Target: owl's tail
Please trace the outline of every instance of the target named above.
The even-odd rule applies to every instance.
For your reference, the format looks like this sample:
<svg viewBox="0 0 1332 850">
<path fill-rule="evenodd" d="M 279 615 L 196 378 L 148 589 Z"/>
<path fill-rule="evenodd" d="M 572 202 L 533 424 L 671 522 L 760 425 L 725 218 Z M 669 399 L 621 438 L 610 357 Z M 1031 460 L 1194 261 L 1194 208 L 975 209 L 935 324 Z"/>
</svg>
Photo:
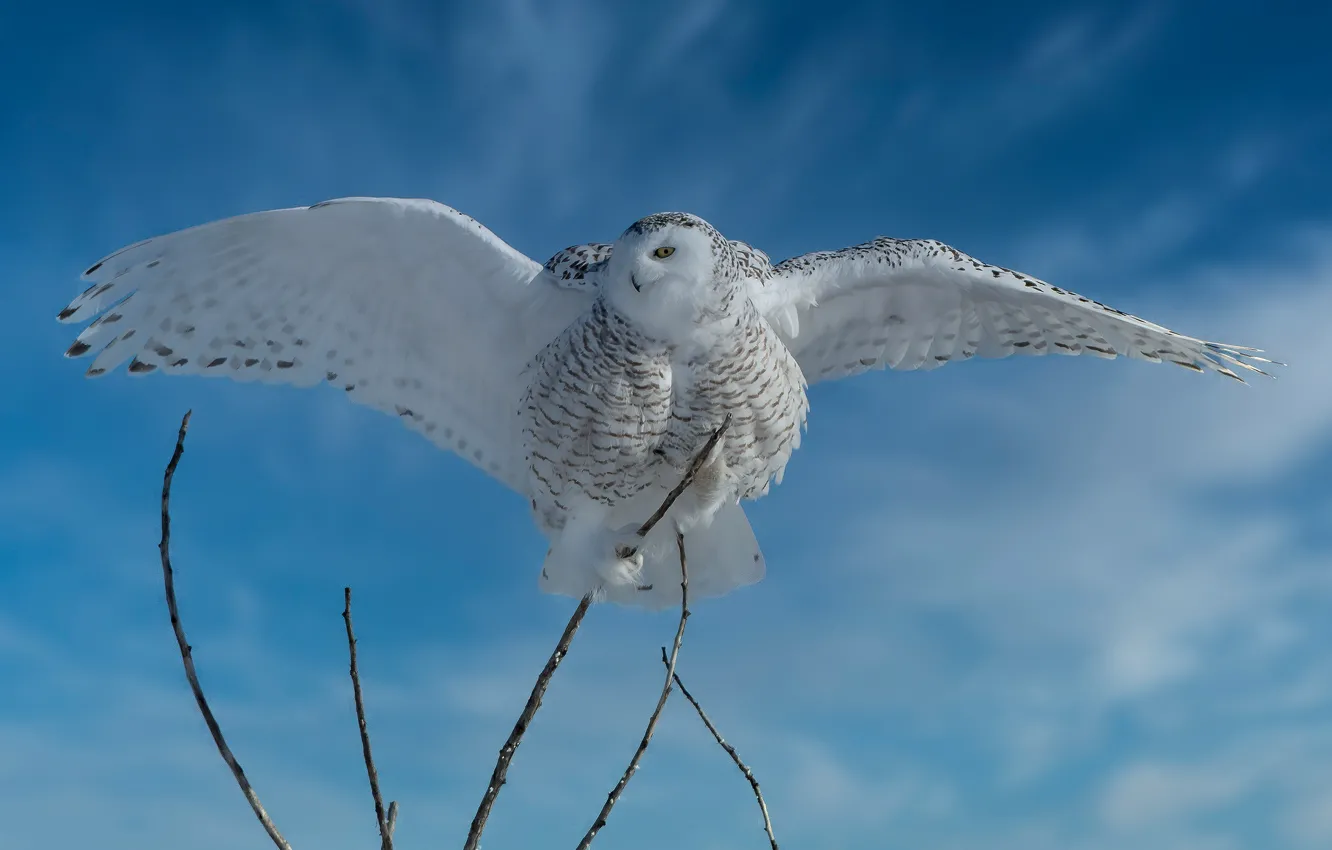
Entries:
<svg viewBox="0 0 1332 850">
<path fill-rule="evenodd" d="M 765 560 L 742 507 L 737 504 L 724 504 L 714 515 L 710 524 L 692 529 L 685 535 L 684 543 L 687 560 L 689 596 L 691 603 L 703 598 L 721 596 L 739 587 L 759 582 L 765 574 Z M 679 605 L 681 598 L 681 571 L 673 527 L 669 520 L 660 523 L 649 536 L 642 550 L 644 557 L 641 585 L 651 589 L 640 589 L 633 585 L 608 586 L 604 592 L 603 601 L 655 610 Z M 557 583 L 544 579 L 539 584 L 544 592 L 568 595 Z"/>
</svg>

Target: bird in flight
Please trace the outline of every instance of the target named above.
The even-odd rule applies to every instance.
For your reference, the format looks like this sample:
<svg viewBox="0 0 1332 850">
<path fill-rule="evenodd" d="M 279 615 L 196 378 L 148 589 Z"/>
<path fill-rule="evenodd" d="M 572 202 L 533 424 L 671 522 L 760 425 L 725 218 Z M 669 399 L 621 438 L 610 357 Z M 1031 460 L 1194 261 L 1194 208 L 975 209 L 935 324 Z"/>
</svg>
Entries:
<svg viewBox="0 0 1332 850">
<path fill-rule="evenodd" d="M 539 265 L 467 215 L 433 200 L 345 198 L 219 220 L 137 243 L 96 262 L 83 276 L 89 287 L 57 315 L 61 322 L 86 323 L 65 356 L 93 358 L 86 374 L 99 377 L 127 362 L 129 374 L 168 373 L 309 386 L 328 382 L 353 401 L 385 411 L 527 498 L 535 522 L 550 542 L 538 585 L 548 592 L 655 608 L 680 601 L 675 533 L 685 534 L 692 597 L 720 595 L 763 577 L 765 561 L 741 505 L 778 484 L 806 424 L 808 384 L 878 369 L 924 370 L 975 357 L 1058 354 L 1160 361 L 1240 380 L 1269 362 L 1257 349 L 1194 339 L 1020 272 L 981 262 L 939 241 L 882 237 L 848 248 L 804 254 L 773 265 L 763 251 L 725 237 L 697 215 L 655 214 L 633 223 L 615 242 L 572 246 Z M 633 536 L 729 413 L 731 420 L 695 481 L 644 541 Z"/>
</svg>

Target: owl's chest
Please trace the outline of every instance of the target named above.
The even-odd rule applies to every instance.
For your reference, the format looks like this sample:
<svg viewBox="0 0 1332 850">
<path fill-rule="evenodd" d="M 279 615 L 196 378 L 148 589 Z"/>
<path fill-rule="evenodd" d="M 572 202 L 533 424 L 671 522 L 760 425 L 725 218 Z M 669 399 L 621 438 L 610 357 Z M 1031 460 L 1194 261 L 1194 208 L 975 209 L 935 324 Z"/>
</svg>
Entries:
<svg viewBox="0 0 1332 850">
<path fill-rule="evenodd" d="M 729 413 L 731 421 L 723 442 L 723 456 L 739 497 L 752 498 L 767 491 L 769 480 L 780 475 L 798 443 L 807 412 L 804 378 L 797 363 L 765 321 L 754 315 L 708 350 L 676 368 L 672 418 L 675 424 L 669 431 L 662 450 L 675 468 L 682 469 Z"/>
<path fill-rule="evenodd" d="M 671 359 L 665 346 L 653 344 L 599 309 L 573 325 L 538 355 L 529 371 L 527 388 L 519 412 L 534 497 L 545 495 L 558 498 L 572 487 L 597 500 L 612 504 L 635 494 L 650 484 L 646 473 L 671 424 L 673 389 Z"/>
<path fill-rule="evenodd" d="M 649 451 L 666 433 L 672 405 L 673 375 L 669 357 L 620 345 L 602 345 L 573 333 L 542 351 L 531 374 L 522 412 L 526 429 L 537 442 L 558 445 L 578 458 L 604 454 L 633 455 L 644 449 Z"/>
<path fill-rule="evenodd" d="M 780 473 L 798 441 L 806 410 L 803 381 L 797 364 L 763 321 L 743 322 L 711 344 L 692 351 L 655 342 L 636 333 L 631 326 L 618 326 L 614 315 L 595 310 L 551 343 L 534 361 L 519 412 L 533 498 L 539 511 L 563 512 L 574 499 L 571 491 L 612 506 L 668 479 L 672 483 L 728 413 L 733 417 L 722 448 L 737 495 L 751 497 L 766 490 L 769 479 Z"/>
</svg>

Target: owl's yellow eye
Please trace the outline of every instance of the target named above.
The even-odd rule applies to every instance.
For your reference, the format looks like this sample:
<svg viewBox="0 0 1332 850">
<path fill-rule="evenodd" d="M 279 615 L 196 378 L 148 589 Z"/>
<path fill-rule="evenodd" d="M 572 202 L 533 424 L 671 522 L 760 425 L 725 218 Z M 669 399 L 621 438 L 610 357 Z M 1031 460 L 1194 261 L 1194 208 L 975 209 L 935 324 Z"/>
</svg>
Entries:
<svg viewBox="0 0 1332 850">
<path fill-rule="evenodd" d="M 664 259 L 670 257 L 675 251 L 675 247 L 666 246 L 662 246 L 655 249 L 653 253 L 653 256 L 659 259 Z"/>
</svg>

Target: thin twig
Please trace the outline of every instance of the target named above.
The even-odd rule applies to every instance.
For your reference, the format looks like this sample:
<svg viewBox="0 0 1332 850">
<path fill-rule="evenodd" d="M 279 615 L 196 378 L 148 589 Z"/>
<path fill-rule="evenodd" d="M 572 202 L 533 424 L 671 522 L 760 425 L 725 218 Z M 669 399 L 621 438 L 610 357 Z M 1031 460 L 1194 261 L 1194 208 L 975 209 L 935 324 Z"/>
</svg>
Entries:
<svg viewBox="0 0 1332 850">
<path fill-rule="evenodd" d="M 354 633 L 351 615 L 351 602 L 352 592 L 350 587 L 344 587 L 344 610 L 342 615 L 345 623 L 350 658 L 349 669 L 364 759 L 374 806 L 377 823 L 381 838 L 381 850 L 392 850 L 392 832 L 387 819 L 379 786 L 377 771 L 373 759 L 357 663 L 356 639 Z"/>
<path fill-rule="evenodd" d="M 659 507 L 639 529 L 637 533 L 638 537 L 645 538 L 651 531 L 665 516 L 675 502 L 694 481 L 708 457 L 729 428 L 733 416 L 728 411 L 719 427 L 710 437 L 699 452 L 695 454 L 680 481 L 668 494 Z"/>
<path fill-rule="evenodd" d="M 222 757 L 230 769 L 248 803 L 274 843 L 281 850 L 291 850 L 290 846 L 269 817 L 232 752 L 226 743 L 221 730 L 208 704 L 198 680 L 192 656 L 192 648 L 188 642 L 180 620 L 174 586 L 174 574 L 169 555 L 170 523 L 169 507 L 171 486 L 175 471 L 184 450 L 184 442 L 192 412 L 187 410 L 180 425 L 174 451 L 165 471 L 161 499 L 161 539 L 159 545 L 168 611 L 184 666 L 186 676 L 200 711 Z"/>
<path fill-rule="evenodd" d="M 592 601 L 589 595 L 583 597 L 568 622 L 557 646 L 535 683 L 523 711 L 500 752 L 489 783 L 470 827 L 464 850 L 476 850 L 491 810 L 501 788 L 505 784 L 509 765 L 532 719 L 539 708 L 552 676 L 568 651 L 574 635 L 578 629 Z M 670 492 L 654 514 L 641 526 L 637 533 L 643 539 L 664 517 L 674 503 L 694 481 L 707 458 L 729 427 L 732 416 L 727 412 L 721 425 L 693 458 L 679 484 Z M 688 615 L 682 599 L 683 614 L 676 647 L 682 637 L 684 619 Z M 684 575 L 684 551 L 681 543 L 682 578 Z M 609 804 L 602 816 L 609 812 Z M 681 582 L 684 589 L 687 579 Z"/>
<path fill-rule="evenodd" d="M 673 673 L 674 682 L 684 697 L 690 702 L 705 725 L 716 741 L 725 751 L 740 770 L 751 786 L 761 811 L 765 831 L 770 842 L 771 850 L 779 850 L 774 834 L 768 810 L 758 781 L 750 768 L 742 761 L 734 747 L 725 741 L 699 703 L 685 686 L 678 675 Z M 665 647 L 661 647 L 661 661 L 671 669 Z"/>
<path fill-rule="evenodd" d="M 553 674 L 569 650 L 573 638 L 591 603 L 591 595 L 582 598 L 566 626 L 558 644 L 535 683 L 523 710 L 501 750 L 488 786 L 472 822 L 463 850 L 476 850 L 492 807 L 501 787 L 505 784 L 508 767 L 521 740 L 540 705 Z"/>
<path fill-rule="evenodd" d="M 387 819 L 387 829 L 391 838 L 395 829 L 398 812 L 398 803 L 395 801 L 391 801 L 388 808 Z"/>
<path fill-rule="evenodd" d="M 677 531 L 676 538 L 680 561 L 682 598 L 681 613 L 671 653 L 667 663 L 667 671 L 664 685 L 657 704 L 649 720 L 644 734 L 626 770 L 610 793 L 597 818 L 578 845 L 577 850 L 587 850 L 598 833 L 606 824 L 609 814 L 637 769 L 655 731 L 656 725 L 671 692 L 676 663 L 689 613 L 688 604 L 688 573 L 683 534 Z M 716 434 L 720 435 L 726 426 L 725 422 Z M 711 449 L 705 447 L 704 454 Z"/>
</svg>

